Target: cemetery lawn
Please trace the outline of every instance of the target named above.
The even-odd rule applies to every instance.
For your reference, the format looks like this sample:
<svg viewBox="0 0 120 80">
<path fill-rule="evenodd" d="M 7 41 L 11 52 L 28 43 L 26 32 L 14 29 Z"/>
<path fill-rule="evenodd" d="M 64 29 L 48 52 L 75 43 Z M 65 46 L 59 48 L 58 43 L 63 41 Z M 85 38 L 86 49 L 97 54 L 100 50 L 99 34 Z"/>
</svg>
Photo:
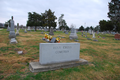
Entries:
<svg viewBox="0 0 120 80">
<path fill-rule="evenodd" d="M 0 80 L 120 80 L 120 40 L 114 40 L 114 35 L 109 34 L 101 35 L 103 34 L 99 35 L 95 34 L 95 36 L 98 41 L 98 42 L 90 40 L 87 40 L 85 36 L 82 37 L 81 34 L 83 33 L 79 32 L 77 33 L 79 42 L 80 44 L 80 58 L 82 58 L 88 60 L 89 64 L 87 65 L 81 65 L 77 67 L 69 68 L 65 69 L 61 69 L 53 71 L 41 72 L 37 73 L 33 73 L 29 71 L 29 62 L 31 62 L 35 61 L 35 62 L 39 61 L 39 43 L 48 43 L 44 41 L 41 39 L 45 36 L 39 30 L 35 32 L 33 31 L 25 33 L 24 32 L 23 30 L 20 30 L 19 34 L 16 38 L 18 42 L 17 44 L 11 44 L 9 43 L 10 39 L 8 38 L 9 34 L 10 33 L 5 30 L 7 29 L 2 29 L 4 30 L 0 30 Z M 73 40 L 69 40 L 69 34 L 66 34 L 61 31 L 56 31 L 58 32 L 54 32 L 54 37 L 60 36 L 64 37 L 63 36 L 66 38 L 61 38 L 61 43 L 75 43 L 75 41 Z M 17 51 L 23 51 L 23 54 L 21 55 L 18 54 Z M 87 38 L 88 37 L 92 39 L 92 35 L 87 34 Z M 101 38 L 98 38 L 98 36 L 101 36 Z"/>
</svg>

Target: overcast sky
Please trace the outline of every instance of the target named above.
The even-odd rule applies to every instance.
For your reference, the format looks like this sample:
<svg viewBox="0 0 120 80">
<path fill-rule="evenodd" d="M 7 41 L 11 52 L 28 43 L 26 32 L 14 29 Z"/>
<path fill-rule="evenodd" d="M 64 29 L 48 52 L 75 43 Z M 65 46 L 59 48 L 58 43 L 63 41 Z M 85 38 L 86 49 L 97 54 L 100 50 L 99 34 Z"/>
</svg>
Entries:
<svg viewBox="0 0 120 80">
<path fill-rule="evenodd" d="M 104 19 L 105 20 L 109 20 L 108 16 L 107 18 L 108 8 L 108 2 L 112 1 L 110 0 L 0 0 L 0 23 L 4 23 L 11 18 L 12 15 L 14 17 L 15 25 L 18 23 L 25 26 L 27 22 L 28 18 L 28 12 L 35 12 L 40 14 L 46 12 L 44 11 L 50 9 L 55 12 L 55 15 L 58 19 L 62 13 L 63 15 L 64 13 L 64 18 L 66 21 L 68 26 L 71 26 L 69 25 L 73 24 L 78 28 L 82 25 L 86 27 L 89 26 L 94 26 L 99 25 L 99 21 Z M 59 19 L 55 20 L 58 21 L 58 20 Z"/>
</svg>

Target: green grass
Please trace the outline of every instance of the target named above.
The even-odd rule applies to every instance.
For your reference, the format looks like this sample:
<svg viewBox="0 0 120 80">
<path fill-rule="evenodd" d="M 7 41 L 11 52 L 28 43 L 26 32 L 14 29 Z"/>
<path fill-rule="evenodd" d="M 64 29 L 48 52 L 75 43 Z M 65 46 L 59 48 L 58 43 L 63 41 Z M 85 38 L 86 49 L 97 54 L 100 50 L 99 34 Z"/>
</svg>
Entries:
<svg viewBox="0 0 120 80">
<path fill-rule="evenodd" d="M 118 40 L 113 40 L 114 38 L 114 36 L 109 34 L 103 35 L 104 34 L 99 35 L 97 34 L 95 35 L 98 42 L 93 41 L 91 40 L 87 40 L 87 38 L 83 36 L 82 38 L 81 34 L 83 33 L 79 32 L 77 33 L 78 37 L 78 43 L 80 43 L 80 57 L 89 61 L 89 64 L 87 65 L 82 65 L 75 67 L 63 69 L 62 68 L 58 70 L 42 72 L 37 73 L 33 73 L 29 71 L 29 62 L 31 62 L 34 60 L 39 60 L 39 43 L 48 43 L 42 40 L 42 39 L 44 36 L 45 35 L 40 33 L 42 32 L 38 30 L 39 31 L 34 32 L 34 30 L 30 32 L 28 30 L 25 34 L 23 30 L 20 30 L 19 34 L 21 35 L 17 36 L 16 37 L 19 43 L 15 44 L 9 44 L 9 37 L 8 39 L 9 32 L 6 31 L 6 29 L 2 29 L 4 30 L 0 30 L 0 80 L 120 80 L 120 41 Z M 66 38 L 61 38 L 61 43 L 65 42 L 67 43 L 74 42 L 74 40 L 69 40 L 69 36 L 70 32 L 67 34 L 63 33 L 63 31 L 56 31 L 58 32 L 54 32 L 54 36 L 52 37 L 63 36 Z M 13 49 L 17 49 L 16 48 L 23 50 L 24 50 L 28 53 L 22 55 L 18 55 L 16 51 Z M 87 32 L 87 37 L 91 38 L 92 40 L 92 35 L 89 35 Z M 13 65 L 17 63 L 18 64 L 14 69 Z M 102 38 L 98 38 L 98 36 L 105 37 L 104 39 Z M 23 63 L 28 63 L 24 65 L 20 65 Z M 43 32 L 46 33 L 50 33 L 48 32 Z M 50 55 L 49 53 L 48 57 Z"/>
</svg>

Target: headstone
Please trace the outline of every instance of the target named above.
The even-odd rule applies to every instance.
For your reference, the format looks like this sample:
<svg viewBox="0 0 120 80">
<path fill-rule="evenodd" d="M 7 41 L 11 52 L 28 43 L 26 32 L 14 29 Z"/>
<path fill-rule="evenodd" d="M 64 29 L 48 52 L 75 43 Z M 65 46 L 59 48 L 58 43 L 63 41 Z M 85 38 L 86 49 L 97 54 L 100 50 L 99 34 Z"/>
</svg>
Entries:
<svg viewBox="0 0 120 80">
<path fill-rule="evenodd" d="M 56 32 L 56 29 L 54 29 L 54 32 Z"/>
<path fill-rule="evenodd" d="M 47 28 L 45 27 L 44 26 L 44 31 L 47 32 Z"/>
<path fill-rule="evenodd" d="M 53 31 L 53 27 L 51 27 L 50 30 L 49 35 L 54 35 Z"/>
<path fill-rule="evenodd" d="M 88 64 L 88 61 L 80 58 L 79 59 L 80 55 L 80 43 L 40 43 L 39 48 L 39 62 L 31 62 L 29 63 L 29 67 L 30 71 L 35 72 L 39 72 L 51 70 L 54 70 L 62 68 L 67 68 L 75 66 L 79 66 L 81 64 Z"/>
<path fill-rule="evenodd" d="M 89 38 L 87 38 L 87 40 L 92 40 Z"/>
<path fill-rule="evenodd" d="M 83 30 L 82 32 L 82 37 L 83 35 Z"/>
<path fill-rule="evenodd" d="M 115 38 L 116 40 L 120 40 L 120 34 L 115 34 Z"/>
<path fill-rule="evenodd" d="M 95 38 L 95 32 L 93 32 L 93 37 L 91 38 Z"/>
<path fill-rule="evenodd" d="M 23 54 L 23 51 L 18 51 L 18 54 Z"/>
<path fill-rule="evenodd" d="M 15 38 L 16 37 L 14 28 L 14 24 L 13 15 L 12 18 L 10 21 L 11 26 L 10 31 L 9 38 L 12 39 L 10 38 Z"/>
<path fill-rule="evenodd" d="M 9 22 L 8 24 L 7 31 L 10 31 Z"/>
<path fill-rule="evenodd" d="M 85 37 L 87 37 L 87 33 L 86 32 Z"/>
<path fill-rule="evenodd" d="M 28 25 L 28 27 L 27 31 L 31 31 L 30 27 Z"/>
<path fill-rule="evenodd" d="M 97 39 L 93 39 L 93 41 L 97 41 L 98 43 L 98 40 Z"/>
<path fill-rule="evenodd" d="M 56 39 L 57 38 L 53 37 L 50 42 L 51 43 L 56 43 Z"/>
<path fill-rule="evenodd" d="M 89 31 L 88 31 L 91 36 L 92 34 L 92 30 L 90 28 Z"/>
<path fill-rule="evenodd" d="M 16 32 L 16 36 L 19 35 L 19 23 L 17 23 Z"/>
<path fill-rule="evenodd" d="M 26 28 L 25 26 L 25 30 L 24 33 L 27 33 Z"/>
<path fill-rule="evenodd" d="M 78 38 L 76 31 L 76 29 L 72 28 L 71 31 L 69 38 L 76 39 Z"/>
<path fill-rule="evenodd" d="M 68 31 L 65 31 L 65 34 L 68 34 Z"/>
</svg>

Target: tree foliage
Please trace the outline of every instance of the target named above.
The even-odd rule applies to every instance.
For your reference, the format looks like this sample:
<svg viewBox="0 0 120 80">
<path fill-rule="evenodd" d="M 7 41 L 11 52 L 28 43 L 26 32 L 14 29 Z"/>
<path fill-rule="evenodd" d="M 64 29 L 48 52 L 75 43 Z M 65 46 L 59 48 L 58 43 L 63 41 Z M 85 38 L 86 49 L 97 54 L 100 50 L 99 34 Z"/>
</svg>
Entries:
<svg viewBox="0 0 120 80">
<path fill-rule="evenodd" d="M 109 21 L 104 20 L 100 20 L 99 24 L 100 26 L 100 30 L 103 31 L 108 31 L 106 30 L 112 31 L 114 27 L 112 21 L 108 20 Z"/>
<path fill-rule="evenodd" d="M 84 27 L 82 26 L 80 27 L 79 27 L 78 31 L 83 31 L 84 29 Z"/>
<path fill-rule="evenodd" d="M 65 14 L 61 14 L 61 15 L 58 20 L 59 27 L 60 31 L 61 29 L 65 29 L 69 30 L 69 26 L 68 28 L 66 21 L 63 19 L 64 15 Z"/>
<path fill-rule="evenodd" d="M 57 18 L 54 14 L 54 12 L 52 12 L 49 8 L 48 12 L 46 9 L 45 13 L 37 14 L 39 13 L 33 12 L 28 12 L 28 17 L 27 26 L 35 26 L 35 31 L 36 29 L 36 27 L 39 26 L 45 27 L 48 26 L 50 30 L 50 27 L 54 27 L 54 29 L 57 25 L 55 21 Z"/>
<path fill-rule="evenodd" d="M 111 0 L 111 3 L 110 1 L 108 7 L 109 5 L 109 9 L 108 16 L 114 25 L 114 27 L 115 31 L 119 31 L 120 33 L 120 25 L 119 27 L 120 23 L 120 0 Z"/>
</svg>

